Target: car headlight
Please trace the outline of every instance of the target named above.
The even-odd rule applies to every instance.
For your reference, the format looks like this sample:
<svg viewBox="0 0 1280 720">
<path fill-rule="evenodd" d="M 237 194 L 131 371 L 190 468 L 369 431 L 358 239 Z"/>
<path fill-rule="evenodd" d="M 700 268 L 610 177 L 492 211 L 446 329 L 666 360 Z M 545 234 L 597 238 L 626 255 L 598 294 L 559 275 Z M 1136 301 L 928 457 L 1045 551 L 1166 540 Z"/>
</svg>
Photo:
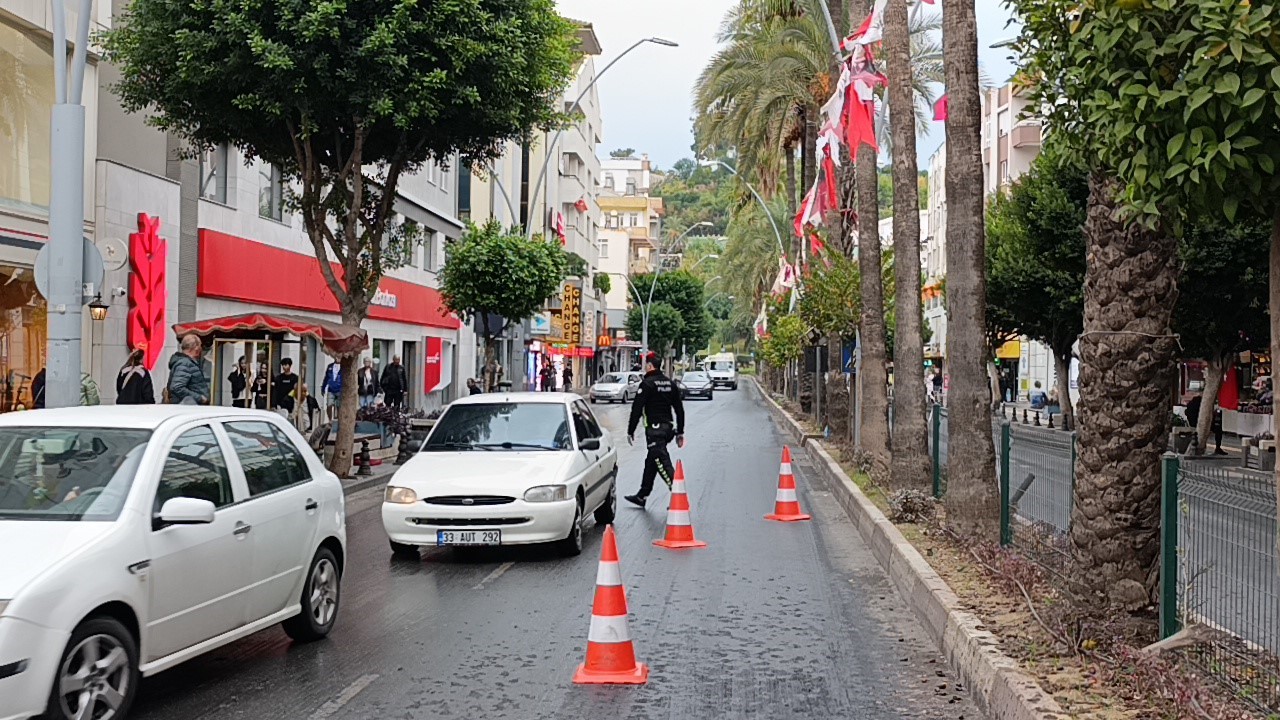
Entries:
<svg viewBox="0 0 1280 720">
<path fill-rule="evenodd" d="M 416 503 L 418 499 L 415 491 L 409 488 L 392 486 L 387 486 L 385 494 L 385 502 L 395 504 L 411 504 Z"/>
<path fill-rule="evenodd" d="M 531 488 L 524 493 L 524 500 L 527 502 L 547 502 L 562 501 L 568 499 L 568 490 L 566 486 L 562 485 L 548 485 L 544 486 L 538 486 Z"/>
</svg>

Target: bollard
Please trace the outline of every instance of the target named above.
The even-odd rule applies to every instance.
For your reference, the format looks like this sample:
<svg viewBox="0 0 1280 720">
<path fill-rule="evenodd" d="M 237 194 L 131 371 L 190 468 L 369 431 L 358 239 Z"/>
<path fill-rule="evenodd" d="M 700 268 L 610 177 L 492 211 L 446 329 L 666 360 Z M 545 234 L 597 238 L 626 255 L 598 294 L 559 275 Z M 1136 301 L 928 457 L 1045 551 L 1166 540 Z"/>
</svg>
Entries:
<svg viewBox="0 0 1280 720">
<path fill-rule="evenodd" d="M 1001 501 L 1000 510 L 1000 547 L 1009 547 L 1013 542 L 1012 533 L 1010 508 L 1011 494 L 1010 462 L 1011 446 L 1011 428 L 1009 422 L 1003 422 L 1001 426 L 999 468 L 1000 473 L 999 480 L 1000 497 Z"/>
<path fill-rule="evenodd" d="M 1041 414 L 1038 410 L 1034 416 L 1034 426 L 1039 427 L 1041 426 L 1040 418 Z"/>
<path fill-rule="evenodd" d="M 356 474 L 360 476 L 365 476 L 372 475 L 372 469 L 368 444 L 368 440 L 361 440 L 361 450 L 357 457 L 357 465 L 360 467 Z"/>
<path fill-rule="evenodd" d="M 1054 417 L 1051 412 L 1048 416 L 1048 429 L 1055 429 L 1054 422 Z"/>
<path fill-rule="evenodd" d="M 1024 408 L 1022 420 L 1022 424 L 1026 425 L 1029 424 L 1028 410 Z"/>
</svg>

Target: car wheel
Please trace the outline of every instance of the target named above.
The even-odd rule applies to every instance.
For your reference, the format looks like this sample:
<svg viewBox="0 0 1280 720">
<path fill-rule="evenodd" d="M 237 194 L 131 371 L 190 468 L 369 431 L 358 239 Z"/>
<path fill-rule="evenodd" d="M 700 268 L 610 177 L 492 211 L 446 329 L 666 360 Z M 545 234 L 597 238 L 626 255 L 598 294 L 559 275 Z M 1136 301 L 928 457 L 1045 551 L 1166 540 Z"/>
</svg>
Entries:
<svg viewBox="0 0 1280 720">
<path fill-rule="evenodd" d="M 730 389 L 735 391 L 738 389 L 738 385 L 736 382 L 730 385 Z"/>
<path fill-rule="evenodd" d="M 581 530 L 583 509 L 583 503 L 580 501 L 576 503 L 576 507 L 574 519 L 567 537 L 557 543 L 557 549 L 562 556 L 568 557 L 572 557 L 580 555 L 583 549 L 582 528 Z"/>
<path fill-rule="evenodd" d="M 126 716 L 134 698 L 139 681 L 137 644 L 130 632 L 118 620 L 108 617 L 94 617 L 83 622 L 73 631 L 62 656 L 51 692 L 46 716 L 54 720 L 72 720 L 78 718 L 120 718 Z"/>
<path fill-rule="evenodd" d="M 394 556 L 398 558 L 411 558 L 416 559 L 420 557 L 418 546 L 409 544 L 400 543 L 393 541 L 389 541 L 390 548 Z"/>
<path fill-rule="evenodd" d="M 335 556 L 326 548 L 320 548 L 312 561 L 302 593 L 301 599 L 302 613 L 281 623 L 289 638 L 301 642 L 309 642 L 321 639 L 327 636 L 335 623 L 340 603 L 340 574 Z"/>
<path fill-rule="evenodd" d="M 617 501 L 616 484 L 616 479 L 610 486 L 607 498 L 594 512 L 594 518 L 597 524 L 604 525 L 610 524 L 614 521 L 616 514 Z"/>
</svg>

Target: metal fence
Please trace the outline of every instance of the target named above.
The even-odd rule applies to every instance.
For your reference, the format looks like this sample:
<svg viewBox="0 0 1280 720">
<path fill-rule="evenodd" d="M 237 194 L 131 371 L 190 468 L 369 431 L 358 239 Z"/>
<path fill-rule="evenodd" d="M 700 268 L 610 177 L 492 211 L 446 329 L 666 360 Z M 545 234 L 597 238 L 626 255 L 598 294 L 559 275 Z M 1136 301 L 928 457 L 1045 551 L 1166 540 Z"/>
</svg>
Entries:
<svg viewBox="0 0 1280 720">
<path fill-rule="evenodd" d="M 1275 481 L 1273 474 L 1246 469 L 1225 460 L 1189 459 L 1170 454 L 1165 459 L 1163 485 L 1161 633 L 1165 638 L 1185 626 L 1198 625 L 1211 637 L 1188 652 L 1206 672 L 1234 688 L 1239 696 L 1267 712 L 1280 711 L 1280 566 L 1277 562 Z M 992 424 L 1002 502 L 1001 543 L 1034 560 L 1049 573 L 1059 575 L 1070 570 L 1069 542 L 1077 452 L 1075 433 L 1024 422 L 1016 414 L 1011 422 L 997 417 Z M 930 437 L 935 498 L 945 496 L 949 433 L 946 409 L 934 406 Z"/>
</svg>

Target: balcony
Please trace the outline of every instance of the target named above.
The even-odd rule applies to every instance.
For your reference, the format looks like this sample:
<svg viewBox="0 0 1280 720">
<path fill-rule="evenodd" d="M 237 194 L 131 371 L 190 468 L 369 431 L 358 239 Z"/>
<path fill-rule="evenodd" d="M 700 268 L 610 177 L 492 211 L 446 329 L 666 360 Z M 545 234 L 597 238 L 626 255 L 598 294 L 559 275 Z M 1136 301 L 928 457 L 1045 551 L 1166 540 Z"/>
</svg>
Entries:
<svg viewBox="0 0 1280 720">
<path fill-rule="evenodd" d="M 647 274 L 653 272 L 653 267 L 651 261 L 647 259 L 639 259 L 633 258 L 629 264 L 629 272 L 632 276 Z"/>
<path fill-rule="evenodd" d="M 1020 123 L 1013 128 L 1011 143 L 1014 148 L 1033 147 L 1040 147 L 1042 140 L 1042 128 L 1040 123 L 1029 123 Z"/>
</svg>

